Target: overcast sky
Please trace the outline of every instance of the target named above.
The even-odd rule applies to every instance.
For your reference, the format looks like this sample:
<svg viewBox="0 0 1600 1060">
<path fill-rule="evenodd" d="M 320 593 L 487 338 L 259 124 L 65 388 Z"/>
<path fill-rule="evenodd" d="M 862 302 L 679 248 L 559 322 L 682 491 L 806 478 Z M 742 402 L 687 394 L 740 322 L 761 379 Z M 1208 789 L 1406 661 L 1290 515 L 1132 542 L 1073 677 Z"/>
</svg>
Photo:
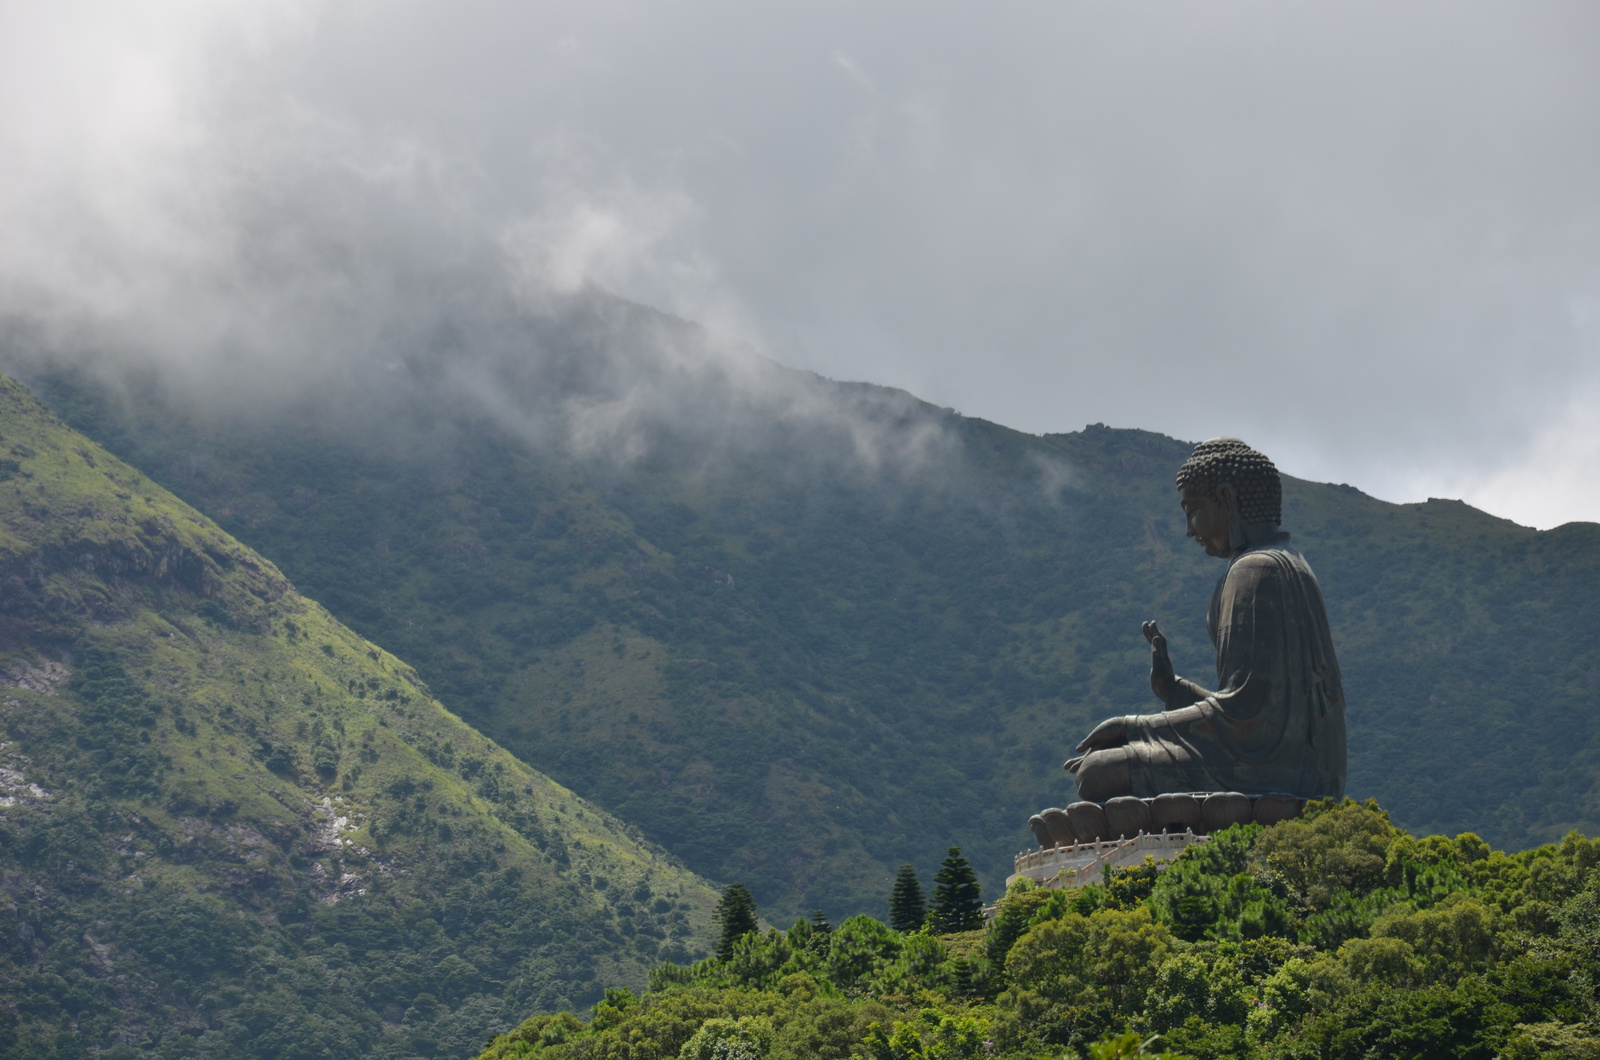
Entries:
<svg viewBox="0 0 1600 1060">
<path fill-rule="evenodd" d="M 791 366 L 906 388 L 937 404 L 1041 434 L 1102 422 L 1194 438 L 1237 433 L 1299 476 L 1350 483 L 1392 501 L 1454 496 L 1530 526 L 1600 517 L 1600 3 L 1518 2 L 821 2 L 282 2 L 4 3 L 0 15 L 0 313 L 137 321 L 176 350 L 239 343 L 285 305 L 253 296 L 266 272 L 278 289 L 342 283 L 348 300 L 384 286 L 350 281 L 407 255 L 449 258 L 454 232 L 489 241 L 556 289 L 592 283 L 702 322 Z M 365 232 L 338 252 L 375 262 L 294 272 L 289 263 L 329 225 Z M 352 186 L 389 205 L 367 216 Z"/>
</svg>

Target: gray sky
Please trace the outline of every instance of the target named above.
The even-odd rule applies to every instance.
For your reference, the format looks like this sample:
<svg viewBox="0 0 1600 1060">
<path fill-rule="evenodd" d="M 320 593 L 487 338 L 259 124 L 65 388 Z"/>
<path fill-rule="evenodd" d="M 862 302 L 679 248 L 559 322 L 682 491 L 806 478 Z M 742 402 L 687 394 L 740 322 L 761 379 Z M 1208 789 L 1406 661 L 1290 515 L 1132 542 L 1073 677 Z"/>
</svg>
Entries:
<svg viewBox="0 0 1600 1060">
<path fill-rule="evenodd" d="M 117 331 L 178 360 L 232 354 L 294 360 L 283 319 L 304 319 L 303 335 L 378 334 L 409 318 L 406 274 L 449 268 L 493 246 L 531 287 L 561 290 L 592 283 L 702 322 L 795 367 L 903 387 L 935 403 L 1039 433 L 1100 421 L 1192 438 L 1238 433 L 1297 475 L 1351 483 L 1392 501 L 1454 495 L 1530 526 L 1600 518 L 1600 4 L 1392 2 L 697 3 L 148 0 L 143 4 L 4 1 L 0 16 L 0 312 L 43 320 L 60 335 Z"/>
</svg>

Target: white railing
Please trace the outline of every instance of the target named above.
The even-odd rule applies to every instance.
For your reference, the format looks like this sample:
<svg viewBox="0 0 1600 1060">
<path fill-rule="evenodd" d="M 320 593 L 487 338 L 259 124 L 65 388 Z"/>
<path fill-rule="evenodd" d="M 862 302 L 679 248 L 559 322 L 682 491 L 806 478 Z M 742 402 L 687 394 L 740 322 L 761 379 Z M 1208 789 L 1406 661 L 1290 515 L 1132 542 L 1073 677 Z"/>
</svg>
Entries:
<svg viewBox="0 0 1600 1060">
<path fill-rule="evenodd" d="M 1145 856 L 1152 856 L 1159 860 L 1175 857 L 1190 846 L 1206 842 L 1210 837 L 1187 830 L 1182 833 L 1141 833 L 1133 837 L 1056 847 L 1019 853 L 1014 860 L 1015 873 L 1007 879 L 1007 886 L 1025 874 L 1046 888 L 1073 887 L 1096 881 L 1104 868 L 1142 861 Z"/>
</svg>

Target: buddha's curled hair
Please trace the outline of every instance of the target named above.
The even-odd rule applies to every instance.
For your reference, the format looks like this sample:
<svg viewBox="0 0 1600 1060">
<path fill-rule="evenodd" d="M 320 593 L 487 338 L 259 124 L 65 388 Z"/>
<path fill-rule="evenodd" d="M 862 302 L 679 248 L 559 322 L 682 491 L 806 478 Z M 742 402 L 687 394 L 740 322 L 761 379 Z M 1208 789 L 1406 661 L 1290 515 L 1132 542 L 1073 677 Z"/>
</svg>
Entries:
<svg viewBox="0 0 1600 1060">
<path fill-rule="evenodd" d="M 1281 524 L 1281 481 L 1275 466 L 1268 457 L 1236 438 L 1215 438 L 1200 443 L 1179 470 L 1176 481 L 1179 490 L 1190 488 L 1210 494 L 1223 482 L 1231 483 L 1237 495 L 1241 517 L 1246 524 Z"/>
</svg>

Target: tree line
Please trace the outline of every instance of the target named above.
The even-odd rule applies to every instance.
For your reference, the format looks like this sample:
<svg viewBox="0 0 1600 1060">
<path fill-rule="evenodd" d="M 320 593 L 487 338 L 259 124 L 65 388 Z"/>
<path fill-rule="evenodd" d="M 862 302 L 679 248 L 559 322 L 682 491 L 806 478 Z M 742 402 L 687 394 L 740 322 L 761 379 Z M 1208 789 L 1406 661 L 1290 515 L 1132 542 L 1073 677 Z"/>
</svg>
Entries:
<svg viewBox="0 0 1600 1060">
<path fill-rule="evenodd" d="M 983 925 L 983 909 L 980 886 L 973 868 L 958 847 L 951 846 L 935 877 L 935 890 L 930 904 L 913 864 L 905 863 L 899 868 L 888 899 L 888 926 L 896 932 L 907 933 L 925 929 L 938 936 L 977 929 Z M 717 959 L 728 960 L 741 939 L 760 930 L 755 899 L 744 882 L 734 882 L 724 890 L 714 912 L 714 921 L 718 928 Z M 813 932 L 831 932 L 824 910 L 816 910 L 809 921 Z"/>
</svg>

